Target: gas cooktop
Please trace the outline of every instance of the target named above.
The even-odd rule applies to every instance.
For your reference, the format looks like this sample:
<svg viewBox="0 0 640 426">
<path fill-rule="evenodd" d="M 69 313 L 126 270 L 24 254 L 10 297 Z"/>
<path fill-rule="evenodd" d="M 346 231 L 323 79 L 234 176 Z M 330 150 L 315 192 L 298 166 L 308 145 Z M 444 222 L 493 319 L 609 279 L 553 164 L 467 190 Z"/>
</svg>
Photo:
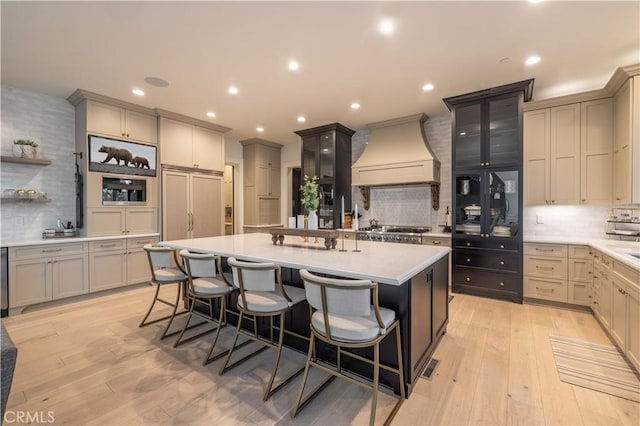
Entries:
<svg viewBox="0 0 640 426">
<path fill-rule="evenodd" d="M 413 244 L 422 244 L 422 235 L 431 231 L 430 227 L 395 226 L 383 226 L 376 228 L 365 228 L 358 231 L 358 239 L 363 240 L 404 243 Z"/>
</svg>

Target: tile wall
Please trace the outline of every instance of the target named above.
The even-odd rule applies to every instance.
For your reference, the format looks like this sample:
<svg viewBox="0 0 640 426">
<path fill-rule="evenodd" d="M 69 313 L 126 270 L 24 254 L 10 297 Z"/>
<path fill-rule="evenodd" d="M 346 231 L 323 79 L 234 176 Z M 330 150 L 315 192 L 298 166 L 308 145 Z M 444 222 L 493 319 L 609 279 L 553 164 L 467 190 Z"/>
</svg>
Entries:
<svg viewBox="0 0 640 426">
<path fill-rule="evenodd" d="M 45 95 L 10 87 L 1 86 L 1 156 L 12 156 L 13 139 L 31 139 L 38 143 L 38 158 L 52 160 L 51 165 L 45 166 L 16 164 L 3 162 L 0 166 L 0 190 L 9 189 L 35 189 L 46 193 L 51 202 L 47 203 L 1 202 L 0 217 L 0 241 L 7 243 L 17 241 L 40 239 L 44 228 L 55 227 L 58 219 L 75 222 L 75 159 L 73 153 L 75 146 L 75 115 L 73 106 L 64 99 Z"/>
</svg>

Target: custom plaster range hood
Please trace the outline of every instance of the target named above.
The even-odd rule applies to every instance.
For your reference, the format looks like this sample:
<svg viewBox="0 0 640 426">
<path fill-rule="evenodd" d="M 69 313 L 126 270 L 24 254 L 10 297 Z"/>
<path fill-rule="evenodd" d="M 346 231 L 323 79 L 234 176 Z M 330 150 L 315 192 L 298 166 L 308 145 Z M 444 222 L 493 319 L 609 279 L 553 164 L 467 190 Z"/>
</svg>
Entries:
<svg viewBox="0 0 640 426">
<path fill-rule="evenodd" d="M 432 189 L 439 186 L 440 178 L 440 163 L 431 150 L 424 132 L 423 124 L 429 117 L 422 113 L 414 115 L 373 123 L 367 126 L 371 130 L 368 144 L 363 153 L 352 167 L 352 186 L 359 186 L 406 185 L 413 184 L 432 184 Z"/>
</svg>

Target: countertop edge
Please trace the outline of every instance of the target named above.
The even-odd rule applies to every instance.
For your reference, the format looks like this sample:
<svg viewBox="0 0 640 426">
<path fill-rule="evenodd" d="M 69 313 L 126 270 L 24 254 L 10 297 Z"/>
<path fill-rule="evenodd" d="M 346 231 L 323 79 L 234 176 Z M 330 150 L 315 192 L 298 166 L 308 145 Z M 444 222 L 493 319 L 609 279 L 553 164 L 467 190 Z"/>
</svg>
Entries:
<svg viewBox="0 0 640 426">
<path fill-rule="evenodd" d="M 39 240 L 17 241 L 1 241 L 0 246 L 9 248 L 27 246 L 41 245 L 60 244 L 82 242 L 99 241 L 119 239 L 126 239 L 150 237 L 160 237 L 160 233 L 148 233 L 144 234 L 140 234 L 111 236 L 89 237 L 52 238 Z"/>
</svg>

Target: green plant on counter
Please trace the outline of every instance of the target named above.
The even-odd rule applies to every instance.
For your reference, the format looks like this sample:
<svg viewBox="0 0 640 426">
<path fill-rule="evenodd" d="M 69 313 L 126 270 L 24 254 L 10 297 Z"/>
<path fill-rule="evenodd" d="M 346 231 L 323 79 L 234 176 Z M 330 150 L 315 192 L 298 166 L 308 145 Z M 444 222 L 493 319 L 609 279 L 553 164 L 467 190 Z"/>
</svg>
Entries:
<svg viewBox="0 0 640 426">
<path fill-rule="evenodd" d="M 33 148 L 37 148 L 39 145 L 35 142 L 31 140 L 25 139 L 19 139 L 12 142 L 16 145 L 23 145 L 32 146 Z"/>
<path fill-rule="evenodd" d="M 304 177 L 304 183 L 300 186 L 300 190 L 302 195 L 301 201 L 304 208 L 308 211 L 317 211 L 319 203 L 319 195 L 318 191 L 319 187 L 317 181 L 318 178 L 316 176 L 309 178 L 306 174 Z"/>
</svg>

